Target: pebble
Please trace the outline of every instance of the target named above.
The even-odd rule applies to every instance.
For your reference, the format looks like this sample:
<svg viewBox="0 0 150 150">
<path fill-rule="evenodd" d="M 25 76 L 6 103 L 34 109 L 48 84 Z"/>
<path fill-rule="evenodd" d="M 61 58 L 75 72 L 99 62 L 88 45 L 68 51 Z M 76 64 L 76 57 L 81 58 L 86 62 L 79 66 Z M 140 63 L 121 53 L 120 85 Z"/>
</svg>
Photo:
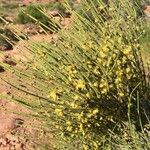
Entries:
<svg viewBox="0 0 150 150">
<path fill-rule="evenodd" d="M 20 143 L 16 143 L 15 147 L 16 149 L 17 150 L 23 149 L 23 145 Z"/>
<path fill-rule="evenodd" d="M 2 138 L 0 140 L 0 145 L 6 146 L 7 144 L 6 140 Z"/>
<path fill-rule="evenodd" d="M 146 16 L 146 17 L 150 18 L 150 5 L 146 5 L 148 6 L 145 6 L 144 12 Z"/>
</svg>

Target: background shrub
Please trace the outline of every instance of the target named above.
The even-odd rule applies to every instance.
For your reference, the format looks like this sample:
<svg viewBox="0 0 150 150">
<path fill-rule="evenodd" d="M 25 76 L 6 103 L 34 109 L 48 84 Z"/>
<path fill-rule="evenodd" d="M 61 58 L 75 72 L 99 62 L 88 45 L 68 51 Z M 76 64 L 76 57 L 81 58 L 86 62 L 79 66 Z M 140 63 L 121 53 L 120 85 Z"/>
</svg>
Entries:
<svg viewBox="0 0 150 150">
<path fill-rule="evenodd" d="M 43 7 L 40 5 L 30 5 L 25 9 L 27 10 L 21 11 L 19 13 L 16 21 L 19 23 L 24 23 L 22 24 L 31 23 L 36 23 L 38 24 L 45 29 L 49 30 L 52 31 L 50 30 L 56 31 L 61 28 L 60 27 L 60 26 L 51 19 L 53 18 L 51 18 L 47 15 L 46 15 L 44 11 L 44 7 Z"/>
</svg>

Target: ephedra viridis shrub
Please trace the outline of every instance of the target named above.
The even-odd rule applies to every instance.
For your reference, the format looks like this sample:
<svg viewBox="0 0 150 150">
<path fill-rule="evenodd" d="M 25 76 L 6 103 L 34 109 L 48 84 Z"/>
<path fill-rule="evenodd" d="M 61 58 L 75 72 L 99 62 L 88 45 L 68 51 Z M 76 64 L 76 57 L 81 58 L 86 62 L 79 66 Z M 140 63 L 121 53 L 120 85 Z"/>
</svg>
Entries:
<svg viewBox="0 0 150 150">
<path fill-rule="evenodd" d="M 104 143 L 103 138 L 107 135 L 108 131 L 112 130 L 117 133 L 121 132 L 120 128 L 117 128 L 117 124 L 121 124 L 129 119 L 129 115 L 132 122 L 136 122 L 137 112 L 137 96 L 140 102 L 149 100 L 145 98 L 147 94 L 146 87 L 147 83 L 140 55 L 139 54 L 140 45 L 138 43 L 138 37 L 142 34 L 141 25 L 137 19 L 138 17 L 134 8 L 133 3 L 129 0 L 117 0 L 106 4 L 101 0 L 97 0 L 95 4 L 90 0 L 82 0 L 83 5 L 82 14 L 81 15 L 70 9 L 68 5 L 66 5 L 72 14 L 72 22 L 70 25 L 69 29 L 63 29 L 59 31 L 57 41 L 52 44 L 48 43 L 33 43 L 29 51 L 31 53 L 28 64 L 23 62 L 28 69 L 24 71 L 18 69 L 10 68 L 3 64 L 7 68 L 11 69 L 14 74 L 21 79 L 13 84 L 12 80 L 10 84 L 14 87 L 30 96 L 20 98 L 15 95 L 14 99 L 29 107 L 36 112 L 37 112 L 36 117 L 42 118 L 45 121 L 46 125 L 51 131 L 56 139 L 55 148 L 66 149 L 101 149 Z M 19 86 L 19 83 L 23 83 L 28 86 Z"/>
</svg>

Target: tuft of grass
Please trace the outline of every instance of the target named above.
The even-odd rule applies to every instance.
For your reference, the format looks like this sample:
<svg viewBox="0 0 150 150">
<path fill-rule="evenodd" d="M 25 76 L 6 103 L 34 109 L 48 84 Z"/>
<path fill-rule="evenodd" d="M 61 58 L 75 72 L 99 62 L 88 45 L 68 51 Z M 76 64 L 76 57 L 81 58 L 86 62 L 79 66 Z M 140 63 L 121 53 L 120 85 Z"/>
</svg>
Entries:
<svg viewBox="0 0 150 150">
<path fill-rule="evenodd" d="M 52 30 L 50 31 L 54 30 L 53 31 L 55 30 L 56 31 L 60 29 L 60 26 L 56 23 L 54 23 L 53 19 L 52 19 L 47 15 L 44 13 L 44 9 L 45 9 L 43 6 L 39 5 L 32 5 L 28 6 L 25 10 L 19 12 L 18 16 L 16 20 L 16 22 L 25 24 L 28 23 L 34 23 L 38 24 L 46 30 Z"/>
</svg>

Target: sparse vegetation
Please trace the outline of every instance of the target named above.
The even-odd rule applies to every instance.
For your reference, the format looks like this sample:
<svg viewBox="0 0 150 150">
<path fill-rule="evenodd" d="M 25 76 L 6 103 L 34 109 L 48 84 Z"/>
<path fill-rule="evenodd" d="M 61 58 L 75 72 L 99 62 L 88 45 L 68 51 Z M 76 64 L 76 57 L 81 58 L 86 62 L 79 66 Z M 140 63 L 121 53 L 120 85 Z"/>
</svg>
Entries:
<svg viewBox="0 0 150 150">
<path fill-rule="evenodd" d="M 144 45 L 143 46 L 144 51 L 149 52 L 150 52 L 150 48 L 149 50 L 150 44 L 149 40 L 150 38 L 150 24 L 149 23 L 145 25 L 145 32 L 144 30 L 145 33 L 143 35 L 140 39 L 140 44 Z"/>
<path fill-rule="evenodd" d="M 16 12 L 18 7 L 18 4 L 13 2 L 14 1 L 10 1 L 8 4 L 4 4 L 4 6 L 1 2 L 0 7 L 0 16 L 3 15 L 10 13 Z"/>
<path fill-rule="evenodd" d="M 40 6 L 36 5 L 38 6 L 34 5 L 29 5 L 31 6 L 28 6 L 26 10 L 22 11 L 18 14 L 17 22 L 25 24 L 26 23 L 32 23 L 30 22 L 36 23 L 43 27 L 45 29 L 56 31 L 61 28 L 60 27 L 58 24 L 54 23 L 50 17 L 45 14 L 43 9 L 42 6 L 38 5 Z"/>
<path fill-rule="evenodd" d="M 148 52 L 149 42 L 149 28 L 144 29 L 143 21 L 139 17 L 139 11 L 142 14 L 141 8 L 137 5 L 138 1 L 122 0 L 111 1 L 107 4 L 100 0 L 95 1 L 87 0 L 82 0 L 81 10 L 74 10 L 67 2 L 64 7 L 72 14 L 73 22 L 68 29 L 62 29 L 57 25 L 47 16 L 42 7 L 30 5 L 24 12 L 19 14 L 20 23 L 35 22 L 40 22 L 43 27 L 51 31 L 56 31 L 58 28 L 62 30 L 57 30 L 58 39 L 52 43 L 42 42 L 31 42 L 28 48 L 27 62 L 20 62 L 20 65 L 24 65 L 27 69 L 15 68 L 0 62 L 3 68 L 11 72 L 17 79 L 13 81 L 9 81 L 4 77 L 0 78 L 16 90 L 18 90 L 18 94 L 11 94 L 7 96 L 33 111 L 33 117 L 38 118 L 43 121 L 43 128 L 50 131 L 53 135 L 52 144 L 53 149 L 82 150 L 102 150 L 108 149 L 121 150 L 119 149 L 131 150 L 150 149 L 150 139 L 149 135 L 150 131 L 150 92 L 150 83 L 149 78 L 146 74 L 144 63 L 140 53 L 143 48 Z M 148 35 L 144 36 L 144 31 Z M 48 146 L 44 149 L 50 149 Z M 22 97 L 22 93 L 26 93 Z"/>
</svg>

